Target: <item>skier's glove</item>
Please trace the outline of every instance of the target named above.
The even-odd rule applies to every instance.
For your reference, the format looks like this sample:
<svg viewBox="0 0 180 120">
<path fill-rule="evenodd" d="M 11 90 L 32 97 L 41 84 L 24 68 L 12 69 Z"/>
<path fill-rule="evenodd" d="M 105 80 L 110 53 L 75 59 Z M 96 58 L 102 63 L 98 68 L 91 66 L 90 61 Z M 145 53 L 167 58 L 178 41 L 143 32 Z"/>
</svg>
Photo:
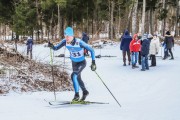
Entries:
<svg viewBox="0 0 180 120">
<path fill-rule="evenodd" d="M 93 71 L 97 70 L 96 69 L 96 67 L 95 60 L 92 60 L 91 69 Z"/>
<path fill-rule="evenodd" d="M 131 54 L 134 55 L 134 52 L 132 50 Z"/>
<path fill-rule="evenodd" d="M 53 48 L 54 46 L 52 43 L 48 42 L 48 47 Z"/>
</svg>

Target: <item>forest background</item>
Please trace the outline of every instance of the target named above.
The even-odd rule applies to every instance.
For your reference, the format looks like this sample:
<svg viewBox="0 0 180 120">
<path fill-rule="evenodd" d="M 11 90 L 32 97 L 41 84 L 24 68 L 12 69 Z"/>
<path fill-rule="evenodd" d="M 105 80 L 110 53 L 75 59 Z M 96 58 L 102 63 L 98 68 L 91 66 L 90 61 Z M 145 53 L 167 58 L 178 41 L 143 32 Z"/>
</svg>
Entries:
<svg viewBox="0 0 180 120">
<path fill-rule="evenodd" d="M 132 35 L 139 32 L 142 33 L 149 33 L 153 34 L 155 33 L 164 36 L 165 32 L 169 29 L 175 37 L 179 37 L 180 33 L 180 0 L 0 0 L 0 39 L 3 40 L 9 39 L 14 40 L 19 40 L 26 39 L 27 36 L 32 36 L 34 40 L 41 41 L 45 39 L 58 40 L 63 38 L 64 27 L 71 26 L 75 29 L 77 37 L 81 37 L 83 31 L 84 32 L 88 33 L 92 40 L 96 40 L 102 38 L 113 40 L 119 40 L 120 37 L 125 29 L 128 29 Z"/>
</svg>

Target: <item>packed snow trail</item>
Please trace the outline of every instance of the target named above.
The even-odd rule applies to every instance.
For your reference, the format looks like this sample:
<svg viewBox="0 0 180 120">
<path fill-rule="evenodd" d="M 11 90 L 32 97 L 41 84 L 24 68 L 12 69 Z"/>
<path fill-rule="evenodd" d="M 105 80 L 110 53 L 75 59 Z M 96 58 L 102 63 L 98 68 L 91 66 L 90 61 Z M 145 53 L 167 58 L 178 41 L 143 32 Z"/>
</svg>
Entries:
<svg viewBox="0 0 180 120">
<path fill-rule="evenodd" d="M 180 120 L 180 113 L 179 115 L 180 107 L 180 82 L 179 78 L 180 64 L 180 47 L 175 45 L 175 50 L 173 50 L 175 60 L 162 60 L 161 57 L 157 57 L 157 67 L 150 67 L 150 71 L 140 71 L 141 67 L 140 65 L 138 69 L 132 69 L 131 66 L 123 66 L 122 58 L 122 54 L 119 49 L 119 45 L 116 46 L 107 46 L 101 50 L 101 55 L 107 55 L 118 56 L 109 58 L 107 57 L 103 57 L 96 60 L 97 68 L 97 72 L 120 103 L 121 103 L 122 107 L 120 109 L 117 104 L 94 72 L 91 71 L 89 67 L 91 63 L 91 59 L 87 58 L 87 66 L 82 73 L 82 78 L 84 81 L 90 94 L 86 99 L 87 101 L 108 102 L 109 104 L 98 105 L 96 104 L 91 105 L 65 106 L 61 107 L 57 106 L 53 107 L 47 104 L 44 100 L 45 99 L 49 101 L 54 100 L 54 96 L 53 92 L 42 92 L 28 93 L 18 94 L 13 92 L 5 96 L 0 96 L 0 120 L 55 120 L 59 119 L 74 120 L 84 119 L 89 120 Z M 33 50 L 35 54 L 34 59 L 40 60 L 44 62 L 48 62 L 49 58 L 47 53 L 49 53 L 49 49 L 42 46 L 36 45 Z M 56 92 L 58 102 L 59 101 L 68 101 L 73 99 L 74 93 L 73 91 L 67 91 L 63 92 Z M 57 64 L 63 63 L 63 58 L 55 57 L 54 60 Z M 66 64 L 71 69 L 71 61 L 68 59 L 66 59 Z M 63 53 L 63 50 L 53 53 L 56 55 Z M 97 56 L 99 53 L 99 49 L 95 49 Z M 46 57 L 47 55 L 47 59 L 43 59 Z M 69 68 L 69 74 L 71 71 Z"/>
</svg>

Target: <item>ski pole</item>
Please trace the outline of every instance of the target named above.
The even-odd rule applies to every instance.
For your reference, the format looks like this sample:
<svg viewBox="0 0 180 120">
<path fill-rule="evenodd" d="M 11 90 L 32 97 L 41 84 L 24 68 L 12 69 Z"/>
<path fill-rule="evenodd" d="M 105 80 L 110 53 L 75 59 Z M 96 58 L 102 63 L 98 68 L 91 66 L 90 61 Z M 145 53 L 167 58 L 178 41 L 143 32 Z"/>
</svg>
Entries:
<svg viewBox="0 0 180 120">
<path fill-rule="evenodd" d="M 121 108 L 121 105 L 118 101 L 110 90 L 107 86 L 102 79 L 98 74 L 96 71 L 94 71 L 101 81 L 110 93 L 114 99 L 118 104 Z"/>
<path fill-rule="evenodd" d="M 53 59 L 52 52 L 52 48 L 50 48 L 50 62 L 52 75 L 53 83 L 53 87 L 55 100 L 56 102 L 56 98 L 55 85 L 54 75 L 53 72 L 54 74 L 53 63 Z M 50 42 L 50 41 L 49 40 L 49 42 Z"/>
<path fill-rule="evenodd" d="M 65 65 L 65 57 L 66 47 L 64 47 L 64 54 L 63 67 L 63 73 L 64 75 Z M 61 87 L 62 85 L 63 79 L 62 81 L 61 79 Z M 64 76 L 63 74 L 63 78 L 65 79 Z"/>
</svg>

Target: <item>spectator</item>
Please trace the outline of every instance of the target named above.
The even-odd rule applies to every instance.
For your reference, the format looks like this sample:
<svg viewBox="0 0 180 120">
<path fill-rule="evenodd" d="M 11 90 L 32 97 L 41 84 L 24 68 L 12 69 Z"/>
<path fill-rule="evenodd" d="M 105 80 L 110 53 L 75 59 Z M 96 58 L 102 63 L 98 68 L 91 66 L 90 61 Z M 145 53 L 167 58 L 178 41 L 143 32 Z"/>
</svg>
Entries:
<svg viewBox="0 0 180 120">
<path fill-rule="evenodd" d="M 88 35 L 84 32 L 82 34 L 82 40 L 86 43 L 88 44 L 89 39 Z M 84 54 L 85 56 L 89 56 L 88 51 L 87 49 L 84 49 Z"/>
<path fill-rule="evenodd" d="M 172 35 L 171 35 L 169 31 L 167 31 L 165 36 L 164 43 L 165 48 L 163 49 L 165 49 L 164 52 L 165 50 L 164 55 L 163 61 L 164 60 L 168 57 L 168 50 L 171 56 L 170 60 L 173 60 L 174 59 L 172 51 L 172 47 L 174 47 L 174 39 Z"/>
<path fill-rule="evenodd" d="M 32 59 L 32 53 L 33 43 L 33 39 L 30 37 L 29 36 L 26 43 L 27 47 L 27 55 L 29 58 L 29 52 L 30 54 L 30 59 Z"/>
<path fill-rule="evenodd" d="M 130 43 L 132 40 L 132 38 L 129 34 L 128 30 L 125 30 L 124 34 L 121 38 L 120 50 L 122 50 L 123 58 L 123 64 L 124 62 L 123 66 L 126 66 L 126 55 L 127 53 L 128 61 L 129 66 L 131 62 L 130 54 L 130 50 L 129 47 Z"/>
<path fill-rule="evenodd" d="M 151 59 L 151 63 L 150 67 L 156 66 L 156 54 L 158 54 L 159 50 L 159 46 L 160 48 L 159 43 L 160 45 L 159 40 L 156 34 L 152 36 L 154 37 L 153 38 L 150 43 L 150 53 Z"/>
</svg>

